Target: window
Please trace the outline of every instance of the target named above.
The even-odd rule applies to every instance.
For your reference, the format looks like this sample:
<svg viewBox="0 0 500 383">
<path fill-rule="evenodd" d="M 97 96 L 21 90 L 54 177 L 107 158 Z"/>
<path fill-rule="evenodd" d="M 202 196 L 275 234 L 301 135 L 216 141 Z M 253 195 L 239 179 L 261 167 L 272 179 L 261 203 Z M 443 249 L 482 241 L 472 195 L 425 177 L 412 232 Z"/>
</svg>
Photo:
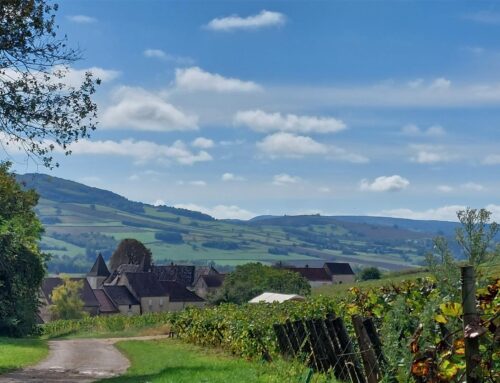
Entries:
<svg viewBox="0 0 500 383">
<path fill-rule="evenodd" d="M 159 304 L 161 308 L 163 305 L 163 298 L 160 298 Z"/>
<path fill-rule="evenodd" d="M 152 306 L 153 302 L 152 299 L 149 299 L 148 306 L 149 304 L 149 311 L 152 311 Z"/>
</svg>

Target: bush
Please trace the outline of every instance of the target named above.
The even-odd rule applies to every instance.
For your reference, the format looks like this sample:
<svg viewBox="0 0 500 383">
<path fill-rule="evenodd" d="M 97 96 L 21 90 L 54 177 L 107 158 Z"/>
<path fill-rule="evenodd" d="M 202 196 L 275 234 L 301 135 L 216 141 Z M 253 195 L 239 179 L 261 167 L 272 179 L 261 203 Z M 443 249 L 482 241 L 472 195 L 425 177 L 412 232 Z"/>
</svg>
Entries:
<svg viewBox="0 0 500 383">
<path fill-rule="evenodd" d="M 381 278 L 381 274 L 380 270 L 376 267 L 369 267 L 361 270 L 359 277 L 359 279 L 363 281 L 380 279 Z"/>
<path fill-rule="evenodd" d="M 184 243 L 183 238 L 181 234 L 176 232 L 172 232 L 162 231 L 163 232 L 159 232 L 155 233 L 155 238 L 163 242 L 169 243 L 172 244 L 180 244 Z"/>
</svg>

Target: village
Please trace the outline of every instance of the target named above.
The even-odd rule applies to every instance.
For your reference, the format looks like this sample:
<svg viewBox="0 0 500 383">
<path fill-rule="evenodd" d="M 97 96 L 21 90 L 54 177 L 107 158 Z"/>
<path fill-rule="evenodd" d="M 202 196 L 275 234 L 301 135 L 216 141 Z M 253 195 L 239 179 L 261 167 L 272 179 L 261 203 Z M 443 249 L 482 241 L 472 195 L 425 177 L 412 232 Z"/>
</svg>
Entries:
<svg viewBox="0 0 500 383">
<path fill-rule="evenodd" d="M 222 287 L 226 274 L 220 273 L 212 266 L 200 266 L 176 264 L 146 266 L 144 261 L 140 264 L 121 264 L 114 270 L 109 270 L 101 254 L 98 254 L 94 264 L 85 277 L 74 277 L 70 279 L 82 283 L 79 296 L 83 304 L 83 310 L 90 316 L 115 314 L 138 315 L 154 312 L 176 312 L 188 307 L 205 307 L 208 303 L 207 298 L 216 293 Z M 275 267 L 295 272 L 307 280 L 311 287 L 355 282 L 355 275 L 349 263 L 324 262 L 323 267 L 285 267 L 278 264 Z M 53 320 L 51 309 L 53 290 L 64 283 L 62 276 L 50 276 L 43 279 L 41 290 L 41 303 L 38 316 L 39 323 L 45 323 Z M 265 302 L 280 302 L 290 299 L 305 299 L 297 294 L 281 294 L 267 291 L 251 300 L 252 303 Z"/>
</svg>

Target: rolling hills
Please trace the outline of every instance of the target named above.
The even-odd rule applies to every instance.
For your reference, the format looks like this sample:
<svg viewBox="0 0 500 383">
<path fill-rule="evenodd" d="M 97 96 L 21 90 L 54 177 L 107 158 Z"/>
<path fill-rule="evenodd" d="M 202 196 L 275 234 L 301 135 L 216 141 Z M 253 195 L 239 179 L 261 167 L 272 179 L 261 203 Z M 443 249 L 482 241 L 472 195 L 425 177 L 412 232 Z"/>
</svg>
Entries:
<svg viewBox="0 0 500 383">
<path fill-rule="evenodd" d="M 41 174 L 26 174 L 17 176 L 26 188 L 34 188 L 40 195 L 37 213 L 46 229 L 41 242 L 42 250 L 53 255 L 49 267 L 49 271 L 83 272 L 88 270 L 99 250 L 107 259 L 122 238 L 136 238 L 151 248 L 156 263 L 181 262 L 205 264 L 212 262 L 222 267 L 235 265 L 251 261 L 270 263 L 278 262 L 310 265 L 329 260 L 347 261 L 356 266 L 375 266 L 390 270 L 398 270 L 422 264 L 425 253 L 432 247 L 432 238 L 438 234 L 451 235 L 456 227 L 456 223 L 435 221 L 418 221 L 393 218 L 353 216 L 261 216 L 248 221 L 228 220 L 217 220 L 203 213 L 166 206 L 154 206 L 132 201 L 112 192 L 87 186 L 76 182 Z"/>
</svg>

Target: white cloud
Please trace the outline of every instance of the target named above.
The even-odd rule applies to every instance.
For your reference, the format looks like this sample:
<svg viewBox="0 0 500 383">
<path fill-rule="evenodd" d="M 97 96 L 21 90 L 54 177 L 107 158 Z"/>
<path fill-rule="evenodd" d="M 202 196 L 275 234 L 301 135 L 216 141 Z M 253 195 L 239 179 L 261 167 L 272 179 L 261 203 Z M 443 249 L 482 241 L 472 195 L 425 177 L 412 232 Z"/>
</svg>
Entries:
<svg viewBox="0 0 500 383">
<path fill-rule="evenodd" d="M 221 177 L 222 181 L 244 181 L 245 179 L 244 177 L 235 175 L 236 174 L 230 173 L 224 173 Z"/>
<path fill-rule="evenodd" d="M 257 143 L 257 148 L 264 153 L 272 157 L 277 157 L 281 156 L 288 157 L 302 157 L 306 155 L 328 154 L 328 150 L 327 146 L 318 142 L 307 136 L 300 136 L 288 133 L 280 132 L 265 137 L 263 140 Z"/>
<path fill-rule="evenodd" d="M 318 188 L 318 191 L 322 193 L 330 193 L 332 191 L 331 188 L 327 187 L 322 187 Z"/>
<path fill-rule="evenodd" d="M 96 18 L 85 15 L 70 15 L 72 16 L 67 16 L 68 20 L 69 20 L 76 23 L 83 24 L 91 24 L 97 22 L 97 20 Z"/>
<path fill-rule="evenodd" d="M 418 88 L 424 83 L 424 80 L 421 78 L 417 78 L 419 79 L 412 80 L 408 82 L 408 86 L 413 89 Z"/>
<path fill-rule="evenodd" d="M 153 204 L 155 206 L 165 206 L 165 202 L 161 199 L 157 199 Z"/>
<path fill-rule="evenodd" d="M 202 137 L 199 137 L 192 141 L 191 145 L 194 147 L 202 149 L 209 149 L 213 147 L 215 145 L 213 140 Z"/>
<path fill-rule="evenodd" d="M 301 158 L 308 155 L 323 155 L 328 158 L 335 160 L 345 161 L 355 163 L 368 163 L 369 159 L 361 155 L 349 152 L 342 148 L 330 145 L 323 144 L 307 136 L 302 136 L 284 132 L 279 132 L 267 136 L 261 141 L 257 142 L 256 147 L 263 153 L 272 158 L 284 157 L 295 158 Z"/>
<path fill-rule="evenodd" d="M 451 81 L 445 78 L 441 77 L 442 78 L 437 78 L 431 83 L 430 88 L 430 89 L 441 90 L 445 90 L 451 87 Z"/>
<path fill-rule="evenodd" d="M 180 65 L 191 65 L 195 62 L 192 58 L 169 54 L 164 51 L 160 49 L 146 49 L 143 53 L 144 57 L 151 58 L 159 59 L 165 61 L 173 62 Z"/>
<path fill-rule="evenodd" d="M 147 91 L 141 88 L 122 87 L 115 92 L 113 97 L 115 104 L 105 109 L 102 115 L 101 120 L 103 127 L 108 128 L 128 128 L 140 130 L 157 131 L 194 130 L 198 129 L 197 124 L 198 120 L 197 116 L 187 114 L 169 103 L 161 96 Z"/>
<path fill-rule="evenodd" d="M 408 124 L 403 127 L 401 131 L 402 134 L 410 136 L 418 136 L 437 137 L 445 135 L 446 133 L 443 127 L 439 125 L 433 125 L 427 128 L 428 129 L 423 129 L 414 124 Z"/>
<path fill-rule="evenodd" d="M 482 163 L 486 165 L 499 165 L 500 163 L 500 154 L 489 154 L 491 155 L 487 155 L 483 160 Z"/>
<path fill-rule="evenodd" d="M 301 133 L 333 133 L 343 130 L 347 127 L 343 121 L 329 117 L 303 116 L 299 116 L 294 114 L 268 113 L 258 109 L 256 110 L 238 111 L 234 117 L 235 124 L 246 126 L 256 131 L 262 132 L 283 131 Z"/>
<path fill-rule="evenodd" d="M 485 187 L 483 185 L 476 183 L 472 182 L 468 182 L 461 185 L 461 188 L 468 190 L 475 191 L 481 191 L 485 190 Z"/>
<path fill-rule="evenodd" d="M 189 181 L 188 184 L 194 186 L 200 187 L 204 187 L 208 184 L 205 181 L 201 180 L 195 180 L 193 181 Z"/>
<path fill-rule="evenodd" d="M 112 81 L 113 80 L 120 76 L 121 72 L 115 70 L 111 70 L 98 67 L 92 67 L 83 69 L 68 68 L 65 77 L 61 81 L 70 86 L 79 87 L 82 83 L 87 72 L 91 72 L 95 79 L 100 79 L 103 83 Z M 59 66 L 54 69 L 62 69 L 64 68 Z"/>
<path fill-rule="evenodd" d="M 215 73 L 210 73 L 205 71 L 198 67 L 191 67 L 189 68 L 178 68 L 175 72 L 175 85 L 178 89 L 190 91 L 211 91 L 223 93 L 238 92 L 253 92 L 262 90 L 262 88 L 257 84 L 251 81 L 245 81 L 234 78 L 227 78 Z"/>
<path fill-rule="evenodd" d="M 217 205 L 211 208 L 202 206 L 195 204 L 190 203 L 186 204 L 177 204 L 173 206 L 180 208 L 186 209 L 194 211 L 198 211 L 209 215 L 218 219 L 236 219 L 247 220 L 253 218 L 258 214 L 253 213 L 238 206 L 234 205 Z"/>
<path fill-rule="evenodd" d="M 158 144 L 150 141 L 138 141 L 131 139 L 127 139 L 119 141 L 108 140 L 100 141 L 94 141 L 83 139 L 69 145 L 69 149 L 75 155 L 100 155 L 130 157 L 139 163 L 145 163 L 151 161 L 167 162 L 172 161 L 185 165 L 191 165 L 200 162 L 211 161 L 212 157 L 205 151 L 201 151 L 197 153 L 192 153 L 182 141 L 176 141 L 171 146 Z M 55 148 L 59 151 L 62 149 Z"/>
<path fill-rule="evenodd" d="M 479 23 L 486 24 L 500 24 L 500 13 L 491 11 L 479 11 L 477 12 L 464 15 L 463 18 L 472 21 Z"/>
<path fill-rule="evenodd" d="M 229 17 L 215 18 L 209 22 L 206 27 L 211 30 L 216 31 L 246 30 L 252 30 L 274 26 L 281 26 L 285 24 L 286 18 L 282 13 L 263 10 L 258 14 L 246 17 L 241 17 L 237 15 L 227 16 Z"/>
<path fill-rule="evenodd" d="M 422 220 L 435 220 L 458 221 L 456 213 L 457 211 L 466 209 L 466 205 L 448 205 L 433 209 L 429 209 L 421 211 L 417 211 L 405 208 L 398 209 L 384 210 L 381 212 L 375 213 L 376 216 L 384 216 Z M 485 207 L 487 210 L 492 212 L 492 219 L 496 221 L 500 221 L 500 205 L 489 204 Z"/>
<path fill-rule="evenodd" d="M 280 173 L 282 174 L 278 174 L 273 177 L 273 184 L 278 186 L 282 186 L 286 185 L 299 183 L 301 180 L 301 178 L 296 176 L 292 176 L 288 174 L 284 173 Z"/>
<path fill-rule="evenodd" d="M 421 164 L 433 164 L 452 161 L 457 158 L 457 157 L 446 152 L 442 146 L 424 145 L 411 145 L 410 148 L 416 152 L 414 156 L 410 157 L 411 161 Z"/>
<path fill-rule="evenodd" d="M 383 176 L 377 177 L 374 181 L 370 182 L 368 179 L 363 179 L 360 184 L 360 189 L 364 191 L 384 192 L 393 191 L 399 191 L 407 188 L 410 184 L 409 180 L 398 175 L 393 175 L 391 176 Z"/>
<path fill-rule="evenodd" d="M 437 185 L 437 190 L 444 193 L 448 193 L 453 191 L 454 190 L 453 187 L 452 187 L 448 185 L 439 185 L 438 187 Z"/>
</svg>

